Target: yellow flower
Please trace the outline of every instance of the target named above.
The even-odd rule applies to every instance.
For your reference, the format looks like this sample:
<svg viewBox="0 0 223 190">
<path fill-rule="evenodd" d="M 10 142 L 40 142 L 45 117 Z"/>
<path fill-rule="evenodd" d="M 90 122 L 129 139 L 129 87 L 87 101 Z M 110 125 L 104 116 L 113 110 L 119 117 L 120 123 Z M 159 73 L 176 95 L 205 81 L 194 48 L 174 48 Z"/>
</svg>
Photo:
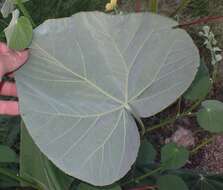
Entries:
<svg viewBox="0 0 223 190">
<path fill-rule="evenodd" d="M 105 9 L 106 11 L 110 11 L 114 10 L 117 6 L 117 0 L 111 0 L 110 3 L 107 3 Z"/>
<path fill-rule="evenodd" d="M 111 3 L 107 3 L 105 9 L 107 11 L 112 11 L 113 9 L 113 7 Z"/>
<path fill-rule="evenodd" d="M 114 8 L 115 7 L 117 6 L 117 0 L 111 0 L 111 2 L 110 2 Z"/>
</svg>

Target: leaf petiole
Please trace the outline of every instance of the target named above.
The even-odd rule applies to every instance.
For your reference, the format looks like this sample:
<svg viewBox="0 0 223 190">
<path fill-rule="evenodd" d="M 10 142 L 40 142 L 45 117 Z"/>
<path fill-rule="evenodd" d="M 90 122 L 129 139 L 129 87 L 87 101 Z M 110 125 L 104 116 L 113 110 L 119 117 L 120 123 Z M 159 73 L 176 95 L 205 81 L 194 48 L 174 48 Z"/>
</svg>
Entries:
<svg viewBox="0 0 223 190">
<path fill-rule="evenodd" d="M 23 4 L 21 0 L 16 0 L 16 2 L 18 7 L 25 17 L 29 18 L 29 19 L 33 26 L 34 28 L 36 26 L 33 20 L 25 6 Z"/>
<path fill-rule="evenodd" d="M 205 146 L 210 143 L 214 140 L 215 136 L 213 136 L 209 138 L 204 141 L 199 145 L 192 150 L 191 151 L 190 153 L 193 155 L 194 154 L 199 150 Z"/>
<path fill-rule="evenodd" d="M 142 137 L 146 132 L 146 130 L 144 124 L 142 120 L 138 114 L 131 106 L 127 104 L 125 107 L 127 111 L 129 111 L 138 123 L 141 130 L 140 132 L 141 136 Z"/>
<path fill-rule="evenodd" d="M 159 172 L 163 170 L 163 166 L 161 166 L 157 168 L 141 176 L 137 177 L 122 184 L 121 183 L 122 186 L 132 183 L 137 183 L 142 180 L 148 177 L 153 175 L 154 174 Z"/>
</svg>

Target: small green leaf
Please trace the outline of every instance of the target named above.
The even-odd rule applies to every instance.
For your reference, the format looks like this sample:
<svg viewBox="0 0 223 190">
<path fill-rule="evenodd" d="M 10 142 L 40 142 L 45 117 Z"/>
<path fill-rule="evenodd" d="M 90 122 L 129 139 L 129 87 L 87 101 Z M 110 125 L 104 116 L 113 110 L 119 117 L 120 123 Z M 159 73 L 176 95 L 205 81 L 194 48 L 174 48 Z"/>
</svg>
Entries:
<svg viewBox="0 0 223 190">
<path fill-rule="evenodd" d="M 1 145 L 0 146 L 0 163 L 14 163 L 18 162 L 17 156 L 15 152 L 7 146 Z"/>
<path fill-rule="evenodd" d="M 17 10 L 13 12 L 13 17 L 8 27 L 4 30 L 5 32 L 6 37 L 8 46 L 12 49 L 17 50 L 22 50 L 26 48 L 30 45 L 32 39 L 33 31 L 32 25 L 28 18 L 23 16 L 22 15 L 19 19 L 18 10 Z"/>
<path fill-rule="evenodd" d="M 184 181 L 179 177 L 174 175 L 164 175 L 166 176 L 162 176 L 158 178 L 157 184 L 159 188 L 159 190 L 188 190 L 188 188 Z"/>
<path fill-rule="evenodd" d="M 89 185 L 85 183 L 81 183 L 78 187 L 77 190 L 121 190 L 121 187 L 118 185 L 113 185 L 106 187 L 98 187 Z"/>
<path fill-rule="evenodd" d="M 176 144 L 172 143 L 165 145 L 161 150 L 161 162 L 164 166 L 165 169 L 176 169 L 180 168 L 185 165 L 189 157 L 189 152 L 186 148 L 182 147 L 178 147 Z"/>
<path fill-rule="evenodd" d="M 154 162 L 154 160 L 156 156 L 156 151 L 151 143 L 147 140 L 143 140 L 140 146 L 139 152 L 138 155 L 137 162 L 136 160 L 137 165 L 146 165 Z"/>
<path fill-rule="evenodd" d="M 206 66 L 202 61 L 199 68 L 199 69 L 195 78 L 195 79 L 190 87 L 185 93 L 183 96 L 186 99 L 191 101 L 195 101 L 204 97 L 207 95 L 211 87 L 211 85 L 210 76 L 208 70 Z"/>
<path fill-rule="evenodd" d="M 207 100 L 202 103 L 202 108 L 198 111 L 197 116 L 197 120 L 200 126 L 206 130 L 212 132 L 216 133 L 223 132 L 223 103 L 219 101 L 215 100 Z"/>
</svg>

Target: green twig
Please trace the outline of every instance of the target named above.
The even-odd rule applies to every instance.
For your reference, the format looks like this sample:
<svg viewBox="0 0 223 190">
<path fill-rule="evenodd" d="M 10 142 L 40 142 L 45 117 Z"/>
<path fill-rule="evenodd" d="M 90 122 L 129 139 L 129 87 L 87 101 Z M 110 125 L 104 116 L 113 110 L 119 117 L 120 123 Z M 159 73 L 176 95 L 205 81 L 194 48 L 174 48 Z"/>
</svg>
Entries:
<svg viewBox="0 0 223 190">
<path fill-rule="evenodd" d="M 150 176 L 151 176 L 156 173 L 161 171 L 162 169 L 163 171 L 163 166 L 161 166 L 143 175 L 130 180 L 120 185 L 122 185 L 122 186 L 132 183 L 137 183 L 142 180 Z"/>
<path fill-rule="evenodd" d="M 163 166 L 161 166 L 145 174 L 135 178 L 123 183 L 124 184 L 120 184 L 123 186 L 131 183 L 137 183 L 142 180 L 155 174 L 158 172 L 159 172 L 163 170 Z M 213 136 L 207 139 L 199 145 L 192 150 L 190 151 L 191 155 L 195 154 L 196 152 L 208 144 L 212 142 L 215 137 L 216 136 Z"/>
<path fill-rule="evenodd" d="M 178 101 L 178 104 L 177 115 L 178 117 L 181 113 L 181 107 L 182 101 L 182 97 L 180 97 Z"/>
<path fill-rule="evenodd" d="M 21 0 L 16 0 L 16 3 L 18 7 L 25 17 L 26 15 L 27 19 L 28 17 L 33 26 L 34 28 L 36 26 L 33 20 L 25 6 L 23 4 Z"/>
<path fill-rule="evenodd" d="M 135 178 L 123 183 L 123 184 L 120 185 L 124 186 L 131 183 L 139 183 L 139 181 L 140 181 L 157 173 L 163 170 L 163 166 L 161 166 L 145 174 Z M 199 150 L 211 142 L 212 142 L 215 137 L 216 136 L 212 136 L 212 137 L 207 139 L 195 148 L 193 150 L 192 149 L 190 153 L 193 155 L 194 154 Z"/>
<path fill-rule="evenodd" d="M 213 22 L 217 23 L 218 22 L 222 22 L 223 18 L 223 16 L 210 16 L 206 17 L 198 19 L 193 20 L 193 21 L 182 23 L 173 27 L 173 29 L 180 28 L 186 28 L 192 26 L 199 25 L 203 24 L 202 25 L 205 23 L 209 23 Z"/>
<path fill-rule="evenodd" d="M 218 69 L 218 64 L 216 63 L 217 64 L 213 65 L 212 80 L 212 84 L 213 84 L 217 81 Z"/>
<path fill-rule="evenodd" d="M 204 141 L 199 145 L 192 150 L 191 151 L 190 153 L 193 155 L 194 154 L 199 150 L 203 148 L 205 146 L 210 143 L 214 140 L 215 136 L 213 136 L 209 138 Z"/>
<path fill-rule="evenodd" d="M 194 115 L 195 114 L 191 112 L 196 109 L 200 104 L 203 100 L 203 98 L 199 100 L 195 103 L 187 110 L 171 118 L 168 118 L 162 122 L 158 124 L 154 125 L 153 126 L 146 129 L 146 133 L 158 129 L 167 125 L 173 123 L 178 119 L 185 117 L 193 117 Z"/>
<path fill-rule="evenodd" d="M 146 133 L 147 133 L 160 128 L 169 124 L 173 123 L 176 119 L 176 117 L 172 117 L 174 118 L 169 118 L 158 124 L 154 125 L 153 126 L 146 129 Z"/>
<path fill-rule="evenodd" d="M 9 171 L 8 169 L 0 168 L 0 174 L 4 175 L 5 176 L 20 182 L 27 183 L 29 186 L 34 188 L 37 189 L 37 186 L 32 183 L 28 180 L 20 176 L 18 176 L 14 173 Z"/>
<path fill-rule="evenodd" d="M 158 1 L 156 0 L 150 0 L 150 11 L 156 13 L 158 12 Z"/>
<path fill-rule="evenodd" d="M 187 6 L 191 1 L 192 0 L 181 0 L 180 4 L 177 8 L 170 16 L 170 17 L 174 17 L 175 16 Z"/>
</svg>

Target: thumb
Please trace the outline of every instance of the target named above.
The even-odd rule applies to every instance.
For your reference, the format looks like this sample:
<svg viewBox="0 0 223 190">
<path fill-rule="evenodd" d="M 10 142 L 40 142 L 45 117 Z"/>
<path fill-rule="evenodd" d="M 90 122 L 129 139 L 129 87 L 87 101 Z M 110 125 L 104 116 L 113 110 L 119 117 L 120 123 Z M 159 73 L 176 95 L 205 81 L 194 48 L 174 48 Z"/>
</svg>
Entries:
<svg viewBox="0 0 223 190">
<path fill-rule="evenodd" d="M 29 56 L 29 51 L 27 50 L 26 50 L 19 52 L 15 52 L 14 67 L 11 71 L 12 71 L 16 70 L 24 64 L 27 60 Z"/>
<path fill-rule="evenodd" d="M 27 50 L 22 51 L 20 52 L 9 49 L 5 44 L 1 43 L 0 44 L 0 82 L 2 76 L 8 73 L 10 73 L 16 70 L 24 64 L 27 60 L 29 55 L 29 51 Z"/>
</svg>

